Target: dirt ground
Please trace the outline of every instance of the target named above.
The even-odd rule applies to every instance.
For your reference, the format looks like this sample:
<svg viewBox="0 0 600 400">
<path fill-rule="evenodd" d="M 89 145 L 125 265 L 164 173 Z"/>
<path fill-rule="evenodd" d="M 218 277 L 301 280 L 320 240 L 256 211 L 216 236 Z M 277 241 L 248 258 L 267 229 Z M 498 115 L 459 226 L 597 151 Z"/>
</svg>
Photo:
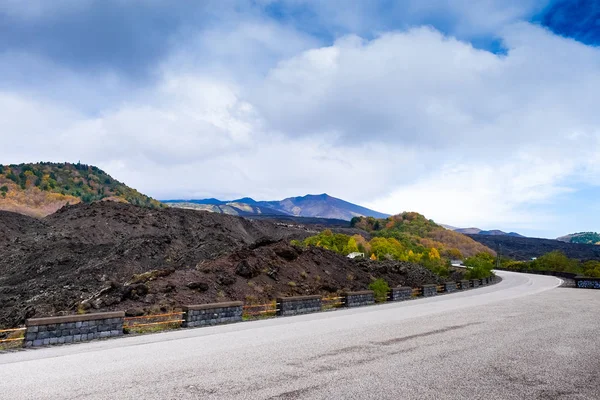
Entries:
<svg viewBox="0 0 600 400">
<path fill-rule="evenodd" d="M 343 290 L 365 289 L 373 279 L 383 277 L 392 286 L 441 282 L 440 278 L 421 266 L 403 262 L 387 261 L 353 260 L 320 248 L 297 249 L 289 244 L 292 239 L 302 239 L 319 231 L 323 227 L 288 223 L 284 224 L 191 210 L 175 209 L 148 209 L 120 203 L 101 202 L 68 206 L 41 220 L 8 212 L 0 212 L 0 327 L 12 327 L 23 323 L 25 318 L 109 310 L 125 310 L 132 315 L 173 310 L 183 305 L 232 300 L 260 302 L 284 295 L 337 293 Z"/>
</svg>

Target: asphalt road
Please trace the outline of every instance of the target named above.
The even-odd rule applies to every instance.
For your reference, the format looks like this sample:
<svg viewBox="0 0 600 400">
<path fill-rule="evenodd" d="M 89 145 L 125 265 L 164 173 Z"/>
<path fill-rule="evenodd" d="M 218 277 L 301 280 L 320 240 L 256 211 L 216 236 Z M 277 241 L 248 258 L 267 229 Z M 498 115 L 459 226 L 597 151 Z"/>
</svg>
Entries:
<svg viewBox="0 0 600 400">
<path fill-rule="evenodd" d="M 0 399 L 373 399 L 600 399 L 600 291 L 557 288 L 561 281 L 552 277 L 498 272 L 504 279 L 500 284 L 456 294 L 385 305 L 142 336 L 10 353 L 0 355 Z"/>
</svg>

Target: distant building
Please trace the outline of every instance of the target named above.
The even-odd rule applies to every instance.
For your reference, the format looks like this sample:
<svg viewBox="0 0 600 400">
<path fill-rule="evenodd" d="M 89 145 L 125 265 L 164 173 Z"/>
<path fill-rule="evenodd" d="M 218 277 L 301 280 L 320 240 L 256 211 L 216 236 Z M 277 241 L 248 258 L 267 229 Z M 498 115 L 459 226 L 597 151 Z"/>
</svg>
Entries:
<svg viewBox="0 0 600 400">
<path fill-rule="evenodd" d="M 357 257 L 364 257 L 364 253 L 360 252 L 355 252 L 348 254 L 347 257 L 353 259 Z"/>
</svg>

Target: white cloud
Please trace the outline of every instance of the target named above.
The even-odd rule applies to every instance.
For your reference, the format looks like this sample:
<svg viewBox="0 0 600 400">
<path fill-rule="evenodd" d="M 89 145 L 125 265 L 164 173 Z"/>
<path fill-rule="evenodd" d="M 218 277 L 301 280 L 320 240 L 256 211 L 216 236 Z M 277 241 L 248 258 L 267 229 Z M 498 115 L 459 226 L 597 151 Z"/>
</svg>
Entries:
<svg viewBox="0 0 600 400">
<path fill-rule="evenodd" d="M 123 94 L 119 101 L 104 105 L 93 114 L 75 104 L 53 102 L 50 96 L 21 92 L 12 87 L 0 90 L 1 143 L 11 143 L 9 154 L 3 154 L 2 163 L 46 160 L 87 162 L 102 167 L 119 179 L 158 198 L 215 196 L 225 198 L 247 195 L 262 199 L 325 192 L 391 213 L 412 209 L 446 224 L 519 229 L 560 223 L 560 218 L 535 207 L 573 192 L 573 182 L 597 185 L 600 181 L 597 95 L 600 91 L 600 51 L 554 35 L 538 27 L 523 23 L 503 27 L 501 35 L 509 49 L 508 55 L 494 55 L 427 27 L 400 32 L 388 32 L 368 41 L 354 34 L 337 39 L 331 46 L 319 47 L 306 36 L 272 23 L 261 26 L 249 23 L 232 32 L 195 32 L 194 37 L 180 43 L 158 69 L 156 82 L 148 88 Z M 90 78 L 72 77 L 60 82 L 83 82 L 85 90 L 94 91 Z"/>
</svg>

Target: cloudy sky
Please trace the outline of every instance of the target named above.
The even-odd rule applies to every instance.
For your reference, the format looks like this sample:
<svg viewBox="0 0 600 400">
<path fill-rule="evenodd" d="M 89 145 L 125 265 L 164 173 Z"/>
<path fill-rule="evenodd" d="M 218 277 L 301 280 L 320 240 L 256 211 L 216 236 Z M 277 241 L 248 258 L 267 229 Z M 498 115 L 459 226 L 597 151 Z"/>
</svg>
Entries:
<svg viewBox="0 0 600 400">
<path fill-rule="evenodd" d="M 464 227 L 496 228 L 549 238 L 576 231 L 600 230 L 600 38 L 600 8 L 594 0 L 454 0 L 314 0 L 205 0 L 199 1 L 133 0 L 0 0 L 0 164 L 65 160 L 96 165 L 138 190 L 160 199 L 215 197 L 225 199 L 248 196 L 261 200 L 323 192 L 385 212 L 418 211 L 439 222 Z"/>
</svg>

